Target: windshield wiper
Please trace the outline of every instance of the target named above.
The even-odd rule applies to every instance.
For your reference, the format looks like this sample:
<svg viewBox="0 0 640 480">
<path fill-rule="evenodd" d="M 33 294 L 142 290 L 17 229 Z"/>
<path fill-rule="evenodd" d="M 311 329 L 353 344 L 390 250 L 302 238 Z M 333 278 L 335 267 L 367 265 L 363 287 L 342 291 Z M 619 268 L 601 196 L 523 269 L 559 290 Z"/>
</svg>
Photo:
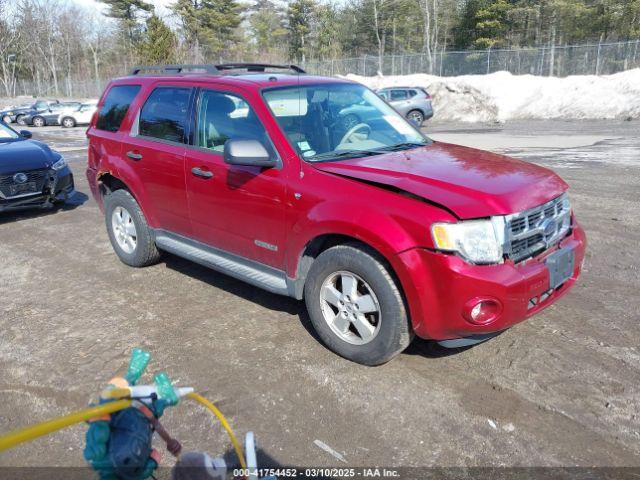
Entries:
<svg viewBox="0 0 640 480">
<path fill-rule="evenodd" d="M 309 159 L 310 161 L 315 162 L 331 161 L 346 158 L 356 158 L 365 156 L 369 156 L 378 155 L 386 152 L 378 150 L 343 150 L 345 151 L 333 152 L 328 152 L 321 154 Z"/>
<path fill-rule="evenodd" d="M 411 149 L 420 147 L 428 145 L 428 143 L 416 142 L 404 142 L 381 148 L 380 151 L 387 151 L 392 152 Z"/>
</svg>

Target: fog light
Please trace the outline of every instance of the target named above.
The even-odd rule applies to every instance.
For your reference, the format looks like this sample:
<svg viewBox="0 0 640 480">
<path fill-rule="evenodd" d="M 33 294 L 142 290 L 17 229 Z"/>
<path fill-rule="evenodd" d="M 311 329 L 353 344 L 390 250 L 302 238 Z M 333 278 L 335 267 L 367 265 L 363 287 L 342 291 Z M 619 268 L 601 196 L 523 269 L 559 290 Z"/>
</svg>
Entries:
<svg viewBox="0 0 640 480">
<path fill-rule="evenodd" d="M 479 325 L 486 325 L 496 320 L 501 312 L 502 306 L 498 300 L 490 298 L 474 298 L 466 303 L 463 311 L 463 315 L 468 322 Z"/>
</svg>

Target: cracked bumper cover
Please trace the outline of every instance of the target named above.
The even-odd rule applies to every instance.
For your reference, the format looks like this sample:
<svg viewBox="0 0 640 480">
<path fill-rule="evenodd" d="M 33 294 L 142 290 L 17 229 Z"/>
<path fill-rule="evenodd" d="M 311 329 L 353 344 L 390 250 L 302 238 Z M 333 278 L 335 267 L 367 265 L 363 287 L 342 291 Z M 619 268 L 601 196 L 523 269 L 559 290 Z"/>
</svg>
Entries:
<svg viewBox="0 0 640 480">
<path fill-rule="evenodd" d="M 60 170 L 52 173 L 52 180 L 49 180 L 45 185 L 42 192 L 37 193 L 33 195 L 14 199 L 9 198 L 5 199 L 0 198 L 0 212 L 32 208 L 50 208 L 55 202 L 63 202 L 72 197 L 75 192 L 73 175 L 68 166 Z"/>
</svg>

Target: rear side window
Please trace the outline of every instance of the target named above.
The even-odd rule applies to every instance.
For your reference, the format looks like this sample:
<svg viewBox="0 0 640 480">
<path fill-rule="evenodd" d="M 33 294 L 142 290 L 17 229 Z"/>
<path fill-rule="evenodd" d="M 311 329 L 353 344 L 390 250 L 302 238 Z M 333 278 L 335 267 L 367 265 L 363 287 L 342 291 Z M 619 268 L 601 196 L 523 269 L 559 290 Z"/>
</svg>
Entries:
<svg viewBox="0 0 640 480">
<path fill-rule="evenodd" d="M 131 103 L 141 88 L 139 85 L 119 85 L 110 89 L 105 99 L 104 104 L 99 112 L 96 124 L 97 129 L 115 132 L 119 129 Z"/>
<path fill-rule="evenodd" d="M 158 87 L 150 94 L 140 112 L 138 130 L 138 135 L 150 137 L 172 142 L 185 143 L 185 133 L 188 120 L 189 103 L 192 89 L 188 88 L 166 87 Z"/>
<path fill-rule="evenodd" d="M 407 99 L 407 91 L 405 90 L 392 90 L 391 93 L 390 98 L 392 101 L 395 100 L 403 100 Z"/>
</svg>

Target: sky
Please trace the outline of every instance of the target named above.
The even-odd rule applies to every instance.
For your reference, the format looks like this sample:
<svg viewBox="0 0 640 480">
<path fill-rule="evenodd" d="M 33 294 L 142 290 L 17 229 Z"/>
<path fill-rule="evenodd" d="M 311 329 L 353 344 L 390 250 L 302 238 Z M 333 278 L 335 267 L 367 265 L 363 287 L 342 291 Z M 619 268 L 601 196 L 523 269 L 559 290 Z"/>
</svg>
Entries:
<svg viewBox="0 0 640 480">
<path fill-rule="evenodd" d="M 96 0 L 72 0 L 72 2 L 78 5 L 88 8 L 101 10 L 105 8 L 105 4 L 101 3 Z M 176 0 L 153 0 L 146 3 L 153 3 L 157 8 L 159 15 L 163 16 L 168 13 L 167 6 L 173 3 Z"/>
</svg>

